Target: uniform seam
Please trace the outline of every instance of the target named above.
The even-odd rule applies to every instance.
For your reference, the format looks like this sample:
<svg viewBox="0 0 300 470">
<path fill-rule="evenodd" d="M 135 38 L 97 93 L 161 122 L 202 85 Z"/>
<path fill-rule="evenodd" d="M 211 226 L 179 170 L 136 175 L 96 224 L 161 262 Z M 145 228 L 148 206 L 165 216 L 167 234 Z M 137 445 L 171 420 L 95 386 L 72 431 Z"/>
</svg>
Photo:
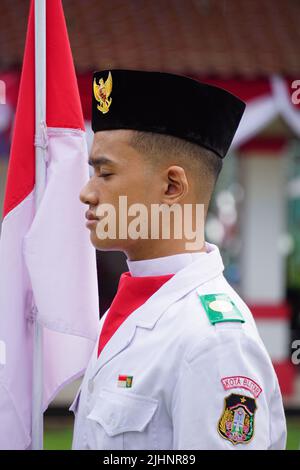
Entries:
<svg viewBox="0 0 300 470">
<path fill-rule="evenodd" d="M 183 358 L 182 359 L 179 372 L 178 372 L 173 390 L 171 400 L 171 410 L 175 409 L 174 408 L 173 404 L 174 402 L 176 391 L 181 378 L 184 373 L 184 369 L 186 366 L 190 369 L 190 362 L 187 357 L 193 349 L 191 347 L 185 354 Z M 201 339 L 199 343 L 196 346 L 203 342 L 209 338 L 209 336 L 205 336 L 205 337 Z M 171 416 L 173 419 L 173 414 L 171 411 Z M 173 420 L 172 418 L 172 422 L 173 424 Z M 194 348 L 195 350 L 195 345 Z"/>
<path fill-rule="evenodd" d="M 174 422 L 173 418 L 174 414 L 173 412 L 174 408 L 174 402 L 178 385 L 182 376 L 184 373 L 184 367 L 189 365 L 184 356 L 184 358 L 182 360 L 182 364 L 176 380 L 175 385 L 173 389 L 171 400 L 171 410 L 172 428 L 173 430 L 172 449 L 174 449 L 174 440 L 175 436 L 174 429 Z"/>
</svg>

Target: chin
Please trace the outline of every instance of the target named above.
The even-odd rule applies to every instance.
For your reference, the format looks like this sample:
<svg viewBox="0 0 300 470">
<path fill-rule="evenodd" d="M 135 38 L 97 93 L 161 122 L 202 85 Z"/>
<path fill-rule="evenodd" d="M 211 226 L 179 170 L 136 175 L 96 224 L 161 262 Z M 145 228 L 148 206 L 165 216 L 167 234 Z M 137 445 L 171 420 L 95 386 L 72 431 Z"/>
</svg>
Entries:
<svg viewBox="0 0 300 470">
<path fill-rule="evenodd" d="M 120 246 L 120 241 L 116 239 L 115 240 L 107 239 L 99 239 L 97 236 L 95 231 L 92 231 L 90 235 L 90 239 L 92 244 L 97 250 L 102 251 L 122 251 L 124 247 Z"/>
</svg>

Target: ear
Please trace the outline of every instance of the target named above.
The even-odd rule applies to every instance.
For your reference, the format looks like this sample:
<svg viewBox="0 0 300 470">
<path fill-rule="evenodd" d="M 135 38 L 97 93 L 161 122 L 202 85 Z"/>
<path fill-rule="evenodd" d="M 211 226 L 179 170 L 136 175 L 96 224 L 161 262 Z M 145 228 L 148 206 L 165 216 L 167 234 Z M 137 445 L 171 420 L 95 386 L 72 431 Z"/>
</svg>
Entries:
<svg viewBox="0 0 300 470">
<path fill-rule="evenodd" d="M 165 185 L 164 190 L 163 199 L 162 203 L 165 203 L 169 205 L 176 203 L 180 203 L 181 200 L 185 197 L 188 192 L 189 188 L 189 184 L 187 178 L 185 170 L 179 166 L 173 165 L 168 168 L 165 172 Z"/>
</svg>

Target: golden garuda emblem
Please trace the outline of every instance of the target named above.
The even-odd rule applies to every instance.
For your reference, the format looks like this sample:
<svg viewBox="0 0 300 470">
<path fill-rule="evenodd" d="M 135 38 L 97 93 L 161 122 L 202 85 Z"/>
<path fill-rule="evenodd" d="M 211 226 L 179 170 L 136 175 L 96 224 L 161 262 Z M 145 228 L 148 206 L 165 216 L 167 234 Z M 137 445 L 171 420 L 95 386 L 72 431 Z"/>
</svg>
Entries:
<svg viewBox="0 0 300 470">
<path fill-rule="evenodd" d="M 93 86 L 94 96 L 95 98 L 99 103 L 96 108 L 101 111 L 105 115 L 109 110 L 112 100 L 112 98 L 109 98 L 112 91 L 112 76 L 110 71 L 107 79 L 104 83 L 103 77 L 99 79 L 99 84 L 97 84 L 96 79 L 94 79 Z"/>
</svg>

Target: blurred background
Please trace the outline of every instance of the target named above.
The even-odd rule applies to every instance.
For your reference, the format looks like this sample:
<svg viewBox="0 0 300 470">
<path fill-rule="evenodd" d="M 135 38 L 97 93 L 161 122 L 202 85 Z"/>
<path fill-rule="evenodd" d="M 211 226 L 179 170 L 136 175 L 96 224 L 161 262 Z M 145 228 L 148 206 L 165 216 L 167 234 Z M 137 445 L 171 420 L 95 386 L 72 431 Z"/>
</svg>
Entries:
<svg viewBox="0 0 300 470">
<path fill-rule="evenodd" d="M 292 361 L 292 353 L 300 348 L 300 27 L 300 2 L 295 0 L 135 0 L 62 0 L 77 74 L 89 145 L 93 139 L 90 124 L 91 92 L 91 77 L 94 70 L 121 68 L 164 71 L 182 74 L 223 87 L 246 101 L 247 109 L 238 133 L 226 158 L 210 209 L 206 229 L 206 240 L 220 247 L 226 269 L 225 276 L 250 307 L 256 320 L 260 333 L 271 356 L 281 386 L 288 423 L 288 449 L 300 449 L 300 364 L 300 352 Z M 26 32 L 29 0 L 0 0 L 0 128 L 0 216 L 1 213 Z M 45 424 L 45 449 L 66 449 L 71 447 L 73 416 L 68 410 L 81 381 L 76 381 L 61 391 L 46 413 Z M 122 253 L 97 253 L 100 316 L 108 308 L 115 294 L 120 274 L 128 269 Z M 184 90 L 178 90 L 178 104 L 184 108 Z"/>
</svg>

